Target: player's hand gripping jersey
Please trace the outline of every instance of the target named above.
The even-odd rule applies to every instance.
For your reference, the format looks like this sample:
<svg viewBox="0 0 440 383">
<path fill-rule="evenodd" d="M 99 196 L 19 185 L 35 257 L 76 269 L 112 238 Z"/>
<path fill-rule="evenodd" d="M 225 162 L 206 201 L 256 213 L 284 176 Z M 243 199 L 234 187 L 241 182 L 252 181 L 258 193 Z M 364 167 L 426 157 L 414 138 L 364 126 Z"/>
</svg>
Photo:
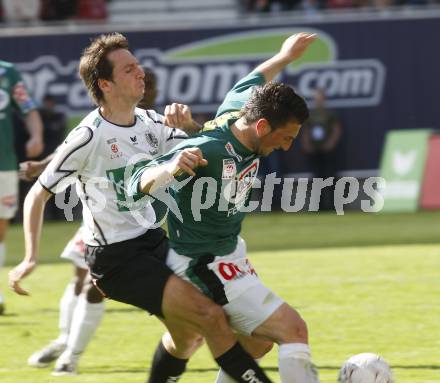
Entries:
<svg viewBox="0 0 440 383">
<path fill-rule="evenodd" d="M 227 95 L 224 102 L 219 108 L 216 119 L 206 124 L 203 133 L 188 139 L 178 145 L 168 154 L 159 157 L 148 166 L 162 163 L 169 160 L 181 149 L 195 147 L 201 148 L 204 158 L 208 160 L 208 166 L 196 169 L 196 175 L 184 186 L 176 191 L 172 187 L 170 193 L 175 200 L 183 218 L 183 222 L 170 210 L 168 217 L 168 222 L 170 245 L 177 253 L 196 258 L 203 255 L 210 254 L 217 256 L 221 256 L 232 253 L 237 245 L 237 237 L 241 230 L 241 224 L 244 217 L 244 212 L 240 210 L 249 200 L 252 185 L 257 175 L 259 164 L 259 157 L 238 141 L 229 128 L 239 117 L 238 112 L 250 96 L 253 87 L 266 83 L 263 75 L 257 72 L 253 72 L 238 82 Z M 142 168 L 135 173 L 130 186 L 131 193 L 138 197 L 138 184 Z M 204 201 L 208 197 L 213 203 L 208 209 L 206 203 L 202 207 L 197 201 Z M 189 176 L 176 177 L 181 181 Z"/>
<path fill-rule="evenodd" d="M 51 193 L 56 193 L 61 191 L 74 181 L 83 205 L 83 217 L 85 225 L 84 240 L 86 244 L 95 246 L 108 244 L 134 238 L 146 232 L 156 222 L 156 216 L 150 202 L 127 197 L 124 179 L 131 175 L 131 170 L 146 163 L 155 157 L 168 151 L 186 135 L 181 131 L 163 126 L 163 117 L 151 110 L 135 109 L 136 121 L 132 126 L 121 126 L 113 124 L 103 118 L 98 109 L 90 113 L 68 136 L 65 141 L 58 149 L 54 158 L 39 178 L 40 184 Z"/>
</svg>

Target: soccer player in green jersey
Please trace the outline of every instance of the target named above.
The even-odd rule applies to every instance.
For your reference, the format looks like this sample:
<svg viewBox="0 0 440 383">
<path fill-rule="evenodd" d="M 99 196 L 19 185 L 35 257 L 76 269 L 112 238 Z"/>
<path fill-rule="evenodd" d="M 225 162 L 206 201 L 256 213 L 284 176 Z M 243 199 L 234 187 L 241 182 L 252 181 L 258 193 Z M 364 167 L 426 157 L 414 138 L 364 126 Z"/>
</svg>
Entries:
<svg viewBox="0 0 440 383">
<path fill-rule="evenodd" d="M 269 155 L 274 149 L 288 150 L 308 116 L 308 109 L 304 100 L 289 86 L 274 82 L 264 84 L 295 58 L 314 40 L 315 36 L 305 33 L 292 36 L 283 44 L 279 54 L 257 67 L 255 71 L 238 83 L 227 96 L 218 113 L 219 117 L 212 125 L 218 128 L 203 133 L 180 144 L 168 154 L 160 157 L 136 172 L 129 187 L 133 195 L 148 193 L 161 197 L 162 187 L 169 186 L 176 178 L 180 183 L 171 187 L 171 194 L 174 199 L 174 209 L 170 208 L 168 223 L 171 249 L 166 262 L 176 274 L 191 282 L 217 303 L 222 305 L 229 318 L 231 326 L 240 333 L 269 339 L 279 344 L 279 369 L 282 383 L 311 383 L 318 382 L 317 374 L 312 365 L 306 324 L 297 311 L 263 285 L 247 258 L 244 240 L 239 235 L 253 183 L 257 175 L 260 157 Z"/>
<path fill-rule="evenodd" d="M 69 183 L 75 182 L 82 202 L 85 232 L 83 238 L 86 245 L 86 262 L 89 267 L 96 286 L 105 296 L 143 309 L 157 316 L 169 327 L 177 324 L 186 325 L 202 334 L 218 364 L 238 382 L 247 383 L 251 374 L 256 382 L 269 383 L 269 379 L 248 353 L 241 347 L 229 326 L 222 308 L 210 300 L 191 285 L 175 275 L 165 263 L 168 247 L 168 240 L 164 231 L 155 225 L 156 214 L 151 204 L 134 204 L 127 199 L 124 175 L 133 157 L 140 161 L 149 161 L 161 152 L 166 153 L 174 133 L 163 125 L 163 118 L 154 111 L 147 111 L 136 108 L 144 93 L 144 73 L 138 62 L 129 50 L 126 38 L 118 33 L 98 36 L 84 51 L 79 64 L 80 75 L 90 94 L 97 105 L 69 135 L 57 151 L 53 159 L 27 195 L 24 206 L 25 255 L 23 261 L 9 272 L 9 287 L 19 294 L 26 295 L 26 291 L 20 285 L 21 281 L 35 269 L 42 225 L 42 214 L 47 201 L 54 193 L 64 190 Z M 143 218 L 142 225 L 134 212 Z"/>
<path fill-rule="evenodd" d="M 19 73 L 13 64 L 4 61 L 0 61 L 0 184 L 2 185 L 0 189 L 0 268 L 2 267 L 5 257 L 5 248 L 4 241 L 6 234 L 8 222 L 15 214 L 17 208 L 18 194 L 18 184 L 17 161 L 14 145 L 14 130 L 12 118 L 14 111 L 24 116 L 26 127 L 29 133 L 30 137 L 26 145 L 26 153 L 27 157 L 36 157 L 42 152 L 43 148 L 43 139 L 42 139 L 43 127 L 40 116 L 33 101 L 30 97 L 21 77 Z M 4 310 L 3 298 L 0 291 L 0 316 Z"/>
</svg>

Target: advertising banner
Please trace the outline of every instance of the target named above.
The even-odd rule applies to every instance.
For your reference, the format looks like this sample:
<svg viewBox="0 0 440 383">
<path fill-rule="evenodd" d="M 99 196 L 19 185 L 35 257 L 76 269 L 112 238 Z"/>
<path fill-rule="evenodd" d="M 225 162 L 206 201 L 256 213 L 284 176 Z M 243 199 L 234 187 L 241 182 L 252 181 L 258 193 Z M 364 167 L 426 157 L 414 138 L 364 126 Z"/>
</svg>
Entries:
<svg viewBox="0 0 440 383">
<path fill-rule="evenodd" d="M 410 212 L 418 210 L 419 205 L 420 193 L 425 167 L 428 145 L 428 141 L 431 131 L 426 129 L 422 130 L 395 131 L 389 132 L 386 138 L 384 153 L 381 166 L 381 176 L 386 180 L 386 185 L 382 192 L 385 201 L 383 211 L 402 212 L 406 211 Z"/>
<path fill-rule="evenodd" d="M 423 209 L 440 209 L 440 134 L 436 134 L 429 137 L 428 151 L 424 175 L 421 195 L 420 206 Z"/>
<path fill-rule="evenodd" d="M 440 91 L 440 82 L 436 80 L 440 63 L 440 50 L 424 49 L 420 41 L 424 41 L 427 35 L 440 34 L 440 19 L 412 19 L 372 20 L 346 22 L 321 22 L 299 25 L 260 23 L 256 25 L 243 25 L 208 28 L 148 30 L 142 31 L 120 31 L 128 37 L 131 49 L 142 63 L 151 66 L 158 76 L 158 111 L 169 102 L 187 103 L 195 113 L 202 113 L 208 119 L 222 101 L 225 94 L 236 81 L 278 50 L 285 37 L 297 31 L 310 31 L 318 33 L 319 38 L 302 58 L 285 70 L 278 79 L 290 84 L 313 105 L 313 92 L 316 87 L 324 89 L 328 98 L 328 107 L 334 110 L 341 120 L 343 130 L 342 141 L 338 148 L 338 169 L 378 169 L 383 139 L 388 129 L 410 129 L 418 126 L 435 127 L 440 120 L 439 109 L 433 105 Z M 51 93 L 69 115 L 81 115 L 94 107 L 77 73 L 78 61 L 82 51 L 98 33 L 41 34 L 0 37 L 2 59 L 17 63 L 36 100 L 40 101 L 45 94 Z M 303 172 L 309 169 L 298 143 L 291 151 L 282 154 L 281 166 L 283 172 Z"/>
</svg>

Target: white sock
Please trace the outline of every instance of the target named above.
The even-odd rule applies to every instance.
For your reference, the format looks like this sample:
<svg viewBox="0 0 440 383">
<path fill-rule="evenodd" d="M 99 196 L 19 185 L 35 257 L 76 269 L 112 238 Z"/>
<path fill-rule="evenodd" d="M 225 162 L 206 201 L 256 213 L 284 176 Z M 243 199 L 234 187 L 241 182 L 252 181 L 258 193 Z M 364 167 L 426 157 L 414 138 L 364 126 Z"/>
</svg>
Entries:
<svg viewBox="0 0 440 383">
<path fill-rule="evenodd" d="M 232 379 L 223 369 L 220 369 L 217 376 L 215 383 L 236 383 L 236 380 Z M 258 363 L 262 358 L 256 360 Z"/>
<path fill-rule="evenodd" d="M 5 242 L 0 242 L 0 270 L 3 266 L 5 261 L 6 247 L 4 243 Z"/>
<path fill-rule="evenodd" d="M 279 372 L 282 383 L 318 383 L 319 381 L 316 370 L 314 368 L 311 362 L 311 353 L 310 348 L 307 344 L 299 343 L 293 343 L 289 344 L 282 344 L 279 348 Z"/>
<path fill-rule="evenodd" d="M 6 248 L 4 242 L 0 242 L 0 271 L 4 264 L 5 260 Z M 1 290 L 0 291 L 0 303 L 3 303 L 4 299 L 2 295 Z"/>
<path fill-rule="evenodd" d="M 216 378 L 216 383 L 236 383 L 236 380 L 233 379 L 228 375 L 226 373 L 223 369 L 220 369 Z"/>
<path fill-rule="evenodd" d="M 104 310 L 104 302 L 96 303 L 89 303 L 86 298 L 85 294 L 81 294 L 74 312 L 67 345 L 67 349 L 73 354 L 79 354 L 83 352 L 96 330 L 103 316 Z"/>
<path fill-rule="evenodd" d="M 56 341 L 62 344 L 67 344 L 67 342 L 71 326 L 73 313 L 77 304 L 78 298 L 75 294 L 75 283 L 69 283 L 66 287 L 63 295 L 60 301 L 59 308 L 59 324 L 60 334 Z"/>
</svg>

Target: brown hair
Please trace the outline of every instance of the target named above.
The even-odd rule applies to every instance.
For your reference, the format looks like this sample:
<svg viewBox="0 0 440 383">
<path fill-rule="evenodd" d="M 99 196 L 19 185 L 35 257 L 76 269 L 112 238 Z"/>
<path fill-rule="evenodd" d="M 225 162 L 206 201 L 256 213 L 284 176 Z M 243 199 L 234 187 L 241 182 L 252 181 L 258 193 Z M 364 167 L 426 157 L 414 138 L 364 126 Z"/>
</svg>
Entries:
<svg viewBox="0 0 440 383">
<path fill-rule="evenodd" d="M 251 96 L 240 112 L 240 116 L 244 118 L 247 124 L 255 122 L 259 119 L 263 118 L 267 119 L 273 130 L 274 130 L 293 120 L 301 124 L 309 117 L 309 113 L 307 105 L 304 99 L 300 96 L 289 86 L 285 84 L 277 82 L 270 82 L 261 87 L 254 88 Z"/>
<path fill-rule="evenodd" d="M 138 103 L 138 107 L 145 109 L 154 109 L 154 107 L 158 92 L 157 85 L 157 78 L 153 70 L 149 67 L 143 66 L 143 70 L 145 75 L 144 79 L 145 89 L 143 99 Z"/>
<path fill-rule="evenodd" d="M 98 84 L 98 79 L 112 80 L 113 65 L 108 59 L 108 54 L 119 49 L 128 49 L 128 41 L 121 33 L 112 33 L 110 34 L 100 35 L 92 41 L 90 45 L 84 50 L 79 62 L 79 73 L 93 100 L 98 105 L 100 105 L 104 99 L 102 91 Z"/>
</svg>

